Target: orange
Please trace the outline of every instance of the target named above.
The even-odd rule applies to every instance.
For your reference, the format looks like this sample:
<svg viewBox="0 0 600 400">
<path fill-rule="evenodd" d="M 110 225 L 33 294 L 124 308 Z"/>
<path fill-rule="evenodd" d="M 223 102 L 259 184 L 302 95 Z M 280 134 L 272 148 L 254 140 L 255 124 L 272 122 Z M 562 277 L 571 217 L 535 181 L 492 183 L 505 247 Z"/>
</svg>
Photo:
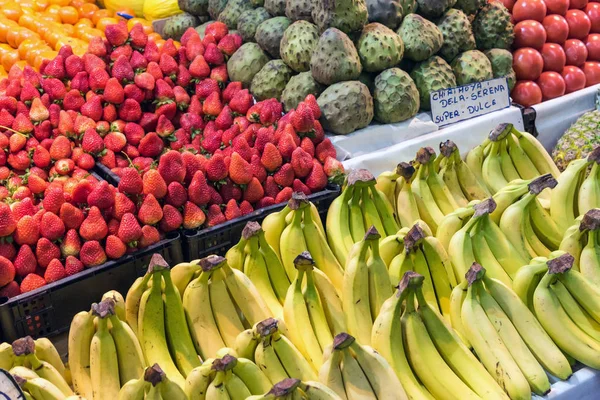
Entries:
<svg viewBox="0 0 600 400">
<path fill-rule="evenodd" d="M 69 4 L 69 0 L 49 0 L 50 4 L 55 4 L 59 6 L 68 6 Z"/>
<path fill-rule="evenodd" d="M 32 31 L 28 29 L 22 28 L 17 36 L 16 41 L 17 48 L 23 41 L 28 40 L 35 40 L 40 41 L 41 39 L 39 35 L 35 32 Z"/>
<path fill-rule="evenodd" d="M 157 43 L 162 40 L 162 38 L 159 33 L 153 32 L 149 34 L 148 35 L 148 40 L 155 41 L 153 42 Z"/>
<path fill-rule="evenodd" d="M 3 6 L 1 10 L 4 15 L 5 16 L 10 19 L 14 21 L 18 21 L 19 17 L 22 15 L 22 11 L 20 5 L 11 1 Z"/>
<path fill-rule="evenodd" d="M 85 41 L 88 42 L 97 36 L 104 37 L 104 33 L 98 29 L 92 28 L 93 29 L 88 29 L 81 33 L 80 39 Z"/>
<path fill-rule="evenodd" d="M 112 11 L 105 9 L 100 9 L 94 13 L 91 19 L 96 26 L 98 22 L 98 21 L 103 18 L 108 17 L 112 17 L 113 15 Z"/>
<path fill-rule="evenodd" d="M 76 24 L 79 18 L 79 13 L 75 7 L 70 6 L 60 7 L 59 13 L 61 20 L 63 24 Z"/>
<path fill-rule="evenodd" d="M 42 11 L 46 9 L 49 5 L 48 0 L 35 0 L 35 8 L 33 8 L 37 11 Z"/>
<path fill-rule="evenodd" d="M 132 18 L 127 21 L 127 25 L 129 30 L 130 30 L 138 23 L 142 24 L 143 26 L 147 25 L 151 25 L 152 24 L 148 21 L 142 18 L 139 18 L 135 17 L 137 18 Z"/>
<path fill-rule="evenodd" d="M 61 23 L 61 21 L 60 17 L 57 12 L 52 12 L 48 13 L 47 10 L 45 13 L 40 15 L 40 19 L 50 22 Z"/>
<path fill-rule="evenodd" d="M 59 32 L 53 31 L 47 34 L 45 38 L 46 42 L 48 43 L 50 47 L 55 48 L 56 44 L 62 36 Z"/>
<path fill-rule="evenodd" d="M 17 40 L 18 35 L 19 35 L 21 30 L 26 28 L 19 27 L 15 27 L 8 30 L 6 37 L 6 41 L 11 47 L 16 48 L 18 47 Z"/>
<path fill-rule="evenodd" d="M 79 13 L 81 18 L 86 18 L 91 20 L 95 12 L 99 10 L 98 6 L 94 4 L 90 3 L 84 3 L 79 9 Z"/>
<path fill-rule="evenodd" d="M 29 51 L 30 50 L 39 45 L 40 41 L 38 41 L 31 39 L 26 39 L 20 43 L 18 47 L 18 51 L 20 59 L 26 59 L 27 55 Z"/>
<path fill-rule="evenodd" d="M 36 16 L 29 14 L 24 14 L 18 19 L 18 24 L 23 27 L 34 30 L 36 26 Z"/>
<path fill-rule="evenodd" d="M 63 24 L 62 27 L 63 31 L 66 35 L 74 37 L 75 33 L 75 29 L 74 25 L 68 24 Z"/>
<path fill-rule="evenodd" d="M 92 21 L 90 19 L 86 18 L 80 18 L 75 25 L 76 29 L 79 26 L 83 26 L 92 27 L 94 26 Z"/>
<path fill-rule="evenodd" d="M 54 4 L 53 4 L 49 6 L 44 10 L 44 13 L 52 15 L 58 15 L 60 11 L 61 6 Z"/>
<path fill-rule="evenodd" d="M 85 3 L 83 0 L 73 0 L 70 2 L 70 6 L 72 6 L 78 9 Z"/>
<path fill-rule="evenodd" d="M 10 51 L 3 54 L 2 56 L 1 63 L 5 70 L 10 70 L 10 69 L 19 59 L 18 50 L 13 50 L 15 51 Z"/>
<path fill-rule="evenodd" d="M 122 6 L 121 6 L 114 10 L 116 18 L 117 17 L 123 19 L 123 18 L 117 15 L 117 13 L 121 13 L 129 15 L 133 17 L 136 15 L 134 10 L 128 7 Z"/>
<path fill-rule="evenodd" d="M 20 69 L 22 69 L 28 64 L 27 61 L 23 60 L 20 60 L 15 63 Z"/>
<path fill-rule="evenodd" d="M 101 31 L 105 31 L 107 26 L 110 25 L 117 24 L 118 22 L 119 21 L 115 18 L 111 17 L 104 17 L 106 18 L 101 18 L 96 24 L 96 28 L 100 30 Z"/>
</svg>

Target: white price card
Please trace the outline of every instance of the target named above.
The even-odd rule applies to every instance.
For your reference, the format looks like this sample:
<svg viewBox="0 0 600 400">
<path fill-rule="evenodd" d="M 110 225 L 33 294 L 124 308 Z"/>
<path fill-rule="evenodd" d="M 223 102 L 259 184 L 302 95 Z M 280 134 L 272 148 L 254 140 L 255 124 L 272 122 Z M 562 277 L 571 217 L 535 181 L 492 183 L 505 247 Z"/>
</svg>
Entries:
<svg viewBox="0 0 600 400">
<path fill-rule="evenodd" d="M 495 79 L 437 91 L 430 94 L 432 116 L 433 122 L 440 127 L 479 116 L 506 108 L 510 107 L 510 92 L 507 78 L 498 78 Z"/>
<path fill-rule="evenodd" d="M 12 376 L 6 371 L 0 368 L 0 400 L 24 400 L 25 398 L 22 391 L 17 384 Z"/>
</svg>

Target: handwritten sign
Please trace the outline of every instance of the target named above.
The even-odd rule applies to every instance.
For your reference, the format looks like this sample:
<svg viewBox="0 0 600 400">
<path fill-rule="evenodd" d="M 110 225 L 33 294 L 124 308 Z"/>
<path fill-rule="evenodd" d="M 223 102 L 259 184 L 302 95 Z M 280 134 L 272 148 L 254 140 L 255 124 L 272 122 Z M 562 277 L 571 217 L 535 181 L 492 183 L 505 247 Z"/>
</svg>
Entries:
<svg viewBox="0 0 600 400">
<path fill-rule="evenodd" d="M 6 370 L 0 369 L 0 400 L 24 400 L 25 398 L 23 393 L 17 384 L 12 377 Z"/>
<path fill-rule="evenodd" d="M 510 94 L 507 78 L 499 78 L 495 79 L 437 91 L 430 94 L 432 117 L 434 123 L 441 127 L 447 125 L 506 108 L 510 107 Z"/>
</svg>

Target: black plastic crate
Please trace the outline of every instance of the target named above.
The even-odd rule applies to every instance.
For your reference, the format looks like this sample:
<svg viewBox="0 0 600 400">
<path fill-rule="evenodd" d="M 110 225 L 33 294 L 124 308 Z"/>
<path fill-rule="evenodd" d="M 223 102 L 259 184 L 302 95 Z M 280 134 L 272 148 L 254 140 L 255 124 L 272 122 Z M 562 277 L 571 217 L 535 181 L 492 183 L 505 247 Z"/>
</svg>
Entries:
<svg viewBox="0 0 600 400">
<path fill-rule="evenodd" d="M 91 170 L 98 175 L 104 180 L 105 180 L 110 184 L 117 187 L 120 179 L 117 175 L 112 172 L 110 168 L 107 167 L 99 162 L 96 162 L 94 168 Z"/>
<path fill-rule="evenodd" d="M 100 301 L 103 294 L 110 290 L 118 290 L 124 297 L 129 288 L 136 278 L 144 274 L 151 256 L 156 253 L 160 253 L 172 266 L 184 260 L 181 245 L 181 237 L 179 233 L 173 232 L 160 242 L 139 251 L 130 254 L 118 260 L 110 261 L 99 266 L 87 269 L 78 274 L 50 284 L 33 291 L 8 299 L 0 299 L 0 340 L 5 341 L 12 341 L 27 335 L 34 337 L 51 337 L 68 330 L 73 316 L 80 311 L 89 310 L 92 303 Z"/>
<path fill-rule="evenodd" d="M 286 206 L 286 202 L 257 210 L 245 216 L 214 227 L 200 230 L 196 230 L 184 231 L 182 240 L 184 255 L 187 260 L 191 260 L 201 258 L 211 254 L 224 255 L 234 245 L 240 240 L 242 231 L 246 224 L 251 221 L 256 221 L 261 223 L 264 218 L 270 214 L 281 210 Z M 340 187 L 336 185 L 330 185 L 324 190 L 317 193 L 311 194 L 308 198 L 317 208 L 323 222 L 325 222 L 327 211 L 330 205 L 333 201 L 340 193 Z"/>
</svg>

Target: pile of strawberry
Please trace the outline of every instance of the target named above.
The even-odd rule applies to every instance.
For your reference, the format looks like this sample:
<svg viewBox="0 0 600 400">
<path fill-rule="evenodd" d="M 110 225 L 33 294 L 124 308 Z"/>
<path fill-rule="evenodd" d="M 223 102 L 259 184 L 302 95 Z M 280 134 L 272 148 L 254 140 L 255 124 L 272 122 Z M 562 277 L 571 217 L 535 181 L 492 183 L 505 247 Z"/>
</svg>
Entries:
<svg viewBox="0 0 600 400">
<path fill-rule="evenodd" d="M 56 58 L 43 64 L 39 73 L 28 67 L 11 69 L 8 78 L 0 82 L 0 279 L 0 297 L 12 297 L 158 242 L 169 231 L 214 226 L 249 213 L 256 209 L 287 201 L 295 190 L 310 194 L 319 191 L 344 172 L 318 120 L 321 113 L 314 96 L 308 96 L 297 108 L 282 116 L 282 105 L 273 99 L 255 103 L 250 93 L 238 82 L 227 83 L 226 61 L 242 44 L 240 35 L 229 33 L 225 24 L 216 22 L 208 26 L 203 39 L 191 28 L 183 36 L 179 47 L 170 39 L 159 50 L 138 25 L 128 32 L 124 22 L 106 28 L 106 39 L 97 38 L 91 41 L 88 52 L 81 57 L 73 54 L 69 46 L 62 47 Z M 88 172 L 97 161 L 111 169 L 119 178 L 118 188 L 99 180 Z"/>
</svg>

